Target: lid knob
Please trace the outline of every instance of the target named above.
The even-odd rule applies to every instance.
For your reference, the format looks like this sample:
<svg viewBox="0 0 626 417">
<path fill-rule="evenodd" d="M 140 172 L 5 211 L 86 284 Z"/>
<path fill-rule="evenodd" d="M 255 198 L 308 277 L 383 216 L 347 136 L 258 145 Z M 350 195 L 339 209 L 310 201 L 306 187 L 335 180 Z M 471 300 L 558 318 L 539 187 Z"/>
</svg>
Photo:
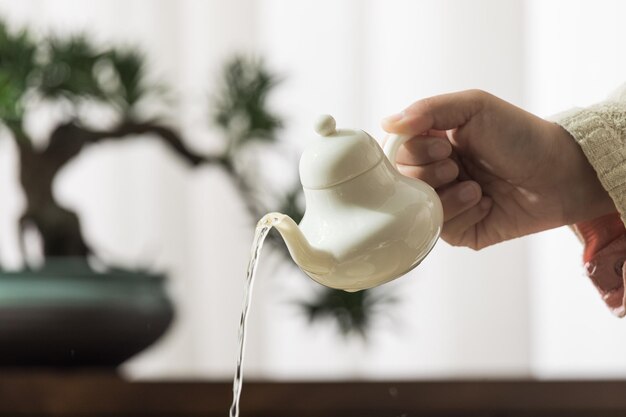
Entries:
<svg viewBox="0 0 626 417">
<path fill-rule="evenodd" d="M 319 135 L 327 137 L 333 135 L 336 131 L 336 122 L 334 118 L 330 115 L 321 115 L 317 120 L 315 124 L 315 130 Z"/>
<path fill-rule="evenodd" d="M 375 140 L 362 130 L 336 128 L 335 119 L 329 115 L 322 115 L 317 118 L 314 127 L 319 136 L 309 144 L 303 153 L 300 162 L 300 177 L 302 185 L 308 189 L 325 189 L 343 183 L 363 173 L 377 165 L 384 156 L 382 150 Z"/>
</svg>

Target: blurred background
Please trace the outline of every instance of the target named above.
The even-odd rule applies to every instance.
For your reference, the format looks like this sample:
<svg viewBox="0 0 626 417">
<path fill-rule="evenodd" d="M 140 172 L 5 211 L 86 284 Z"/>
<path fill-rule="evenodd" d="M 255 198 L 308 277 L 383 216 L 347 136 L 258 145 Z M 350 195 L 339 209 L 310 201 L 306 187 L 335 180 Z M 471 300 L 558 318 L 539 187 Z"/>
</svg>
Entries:
<svg viewBox="0 0 626 417">
<path fill-rule="evenodd" d="M 284 123 L 271 146 L 252 144 L 239 166 L 264 180 L 268 193 L 287 192 L 297 184 L 297 157 L 313 134 L 312 123 L 320 113 L 333 114 L 339 126 L 361 128 L 381 140 L 380 119 L 425 96 L 471 88 L 481 88 L 543 117 L 601 100 L 626 80 L 625 27 L 626 4 L 617 0 L 506 0 L 339 1 L 325 0 L 207 1 L 199 0 L 0 0 L 0 16 L 12 31 L 27 27 L 36 39 L 82 33 L 100 45 L 133 45 L 145 54 L 147 78 L 168 86 L 167 99 L 142 106 L 147 118 L 156 113 L 177 129 L 186 145 L 200 156 L 222 151 L 224 132 L 212 123 L 213 105 L 224 86 L 223 69 L 238 54 L 261 58 L 268 71 L 281 80 L 268 95 L 267 105 Z M 418 269 L 382 289 L 398 301 L 375 309 L 366 339 L 343 335 L 333 320 L 309 322 L 298 303 L 311 298 L 319 289 L 300 274 L 277 246 L 269 246 L 263 255 L 252 306 L 245 375 L 259 379 L 404 379 L 485 377 L 588 378 L 626 378 L 626 334 L 623 321 L 613 318 L 582 271 L 580 244 L 566 227 L 477 252 L 440 243 Z M 105 260 L 168 273 L 167 291 L 177 310 L 174 322 L 156 344 L 124 364 L 125 373 L 135 379 L 193 378 L 224 379 L 232 378 L 245 271 L 255 222 L 235 181 L 217 164 L 190 168 L 159 143 L 143 136 L 129 141 L 104 142 L 89 146 L 59 172 L 52 187 L 57 201 L 79 214 L 86 242 Z M 22 268 L 17 222 L 26 204 L 19 182 L 16 146 L 5 129 L 0 132 L 0 262 L 6 270 Z M 25 128 L 41 147 L 59 118 L 58 108 L 36 105 L 25 121 Z M 106 125 L 112 116 L 94 107 L 89 119 Z"/>
</svg>

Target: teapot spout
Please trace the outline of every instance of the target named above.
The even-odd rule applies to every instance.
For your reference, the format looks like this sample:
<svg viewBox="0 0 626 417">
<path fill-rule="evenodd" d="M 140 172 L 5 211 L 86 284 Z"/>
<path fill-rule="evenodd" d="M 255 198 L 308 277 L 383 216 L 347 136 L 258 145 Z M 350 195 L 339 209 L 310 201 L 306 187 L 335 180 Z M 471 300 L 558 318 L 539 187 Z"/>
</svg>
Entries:
<svg viewBox="0 0 626 417">
<path fill-rule="evenodd" d="M 289 216 L 281 214 L 276 220 L 273 225 L 279 232 L 284 240 L 291 256 L 295 263 L 304 271 L 318 275 L 324 275 L 330 272 L 334 263 L 334 258 L 328 253 L 312 247 L 296 223 Z"/>
</svg>

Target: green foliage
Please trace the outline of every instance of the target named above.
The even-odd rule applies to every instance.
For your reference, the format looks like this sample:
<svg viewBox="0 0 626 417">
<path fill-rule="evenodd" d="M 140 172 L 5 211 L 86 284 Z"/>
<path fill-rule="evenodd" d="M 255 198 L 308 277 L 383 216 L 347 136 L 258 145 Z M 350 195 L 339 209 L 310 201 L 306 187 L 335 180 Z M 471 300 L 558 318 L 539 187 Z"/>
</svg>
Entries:
<svg viewBox="0 0 626 417">
<path fill-rule="evenodd" d="M 137 51 L 131 50 L 119 51 L 121 50 L 113 50 L 107 55 L 112 67 L 119 80 L 117 96 L 124 99 L 119 104 L 127 108 L 131 108 L 141 100 L 148 92 L 144 81 L 145 77 L 145 69 L 144 58 Z"/>
<path fill-rule="evenodd" d="M 278 82 L 277 78 L 266 69 L 262 61 L 239 56 L 228 63 L 223 73 L 222 87 L 215 100 L 215 110 L 212 115 L 213 120 L 225 133 L 228 138 L 228 152 L 234 152 L 240 147 L 253 140 L 261 140 L 272 142 L 276 140 L 276 134 L 282 125 L 280 118 L 270 112 L 267 108 L 267 97 Z"/>
<path fill-rule="evenodd" d="M 32 73 L 35 67 L 34 60 L 36 47 L 26 31 L 21 31 L 14 34 L 10 33 L 5 24 L 0 20 L 0 119 L 11 129 L 15 131 L 21 131 L 22 121 L 24 115 L 23 94 L 27 91 Z"/>
<path fill-rule="evenodd" d="M 144 58 L 142 54 L 133 49 L 103 48 L 96 45 L 85 34 L 69 37 L 50 37 L 35 42 L 26 30 L 11 32 L 0 19 L 0 120 L 15 133 L 20 133 L 27 99 L 30 93 L 51 100 L 64 100 L 76 107 L 86 100 L 96 101 L 109 105 L 124 118 L 131 117 L 134 106 L 150 92 L 145 82 Z"/>
<path fill-rule="evenodd" d="M 348 336 L 353 334 L 366 338 L 373 321 L 376 316 L 376 309 L 382 305 L 396 303 L 396 299 L 382 293 L 378 290 L 367 290 L 355 292 L 347 292 L 339 290 L 329 289 L 323 289 L 317 293 L 312 301 L 302 302 L 302 306 L 310 322 L 318 320 L 329 319 L 335 320 L 342 334 Z"/>
<path fill-rule="evenodd" d="M 112 48 L 106 49 L 99 48 L 93 44 L 84 36 L 75 36 L 68 39 L 52 39 L 47 42 L 46 58 L 40 70 L 40 80 L 39 91 L 46 97 L 54 99 L 62 97 L 76 104 L 81 99 L 95 100 L 111 104 L 121 114 L 126 116 L 133 108 L 148 92 L 145 82 L 144 58 L 142 54 L 136 50 Z"/>
<path fill-rule="evenodd" d="M 63 97 L 73 101 L 81 97 L 99 100 L 105 100 L 107 95 L 96 77 L 96 67 L 99 61 L 103 58 L 103 54 L 85 36 L 76 36 L 68 39 L 60 38 L 53 38 L 46 42 L 46 57 L 41 68 L 38 89 L 44 97 L 54 99 Z"/>
</svg>

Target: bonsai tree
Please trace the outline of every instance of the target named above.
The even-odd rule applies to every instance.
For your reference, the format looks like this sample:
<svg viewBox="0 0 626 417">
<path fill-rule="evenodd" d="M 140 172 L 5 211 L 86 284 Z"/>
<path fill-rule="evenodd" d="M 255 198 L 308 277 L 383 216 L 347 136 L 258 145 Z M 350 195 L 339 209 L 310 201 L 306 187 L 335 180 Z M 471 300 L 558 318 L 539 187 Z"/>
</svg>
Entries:
<svg viewBox="0 0 626 417">
<path fill-rule="evenodd" d="M 224 67 L 220 91 L 213 101 L 211 119 L 223 134 L 226 145 L 223 152 L 215 155 L 200 155 L 189 148 L 175 127 L 158 118 L 144 118 L 139 106 L 147 100 L 162 100 L 159 87 L 147 83 L 144 57 L 135 49 L 97 46 L 84 35 L 59 38 L 36 39 L 26 30 L 11 32 L 0 19 L 0 125 L 7 129 L 18 150 L 19 158 L 19 179 L 26 198 L 26 207 L 19 220 L 20 242 L 24 241 L 26 231 L 33 228 L 41 238 L 41 252 L 45 258 L 67 256 L 85 258 L 98 255 L 84 239 L 79 218 L 76 213 L 58 203 L 51 189 L 57 174 L 74 158 L 90 145 L 105 141 L 128 141 L 142 134 L 165 143 L 172 152 L 192 166 L 209 163 L 221 166 L 230 176 L 245 202 L 251 216 L 251 224 L 268 211 L 281 211 L 299 222 L 303 215 L 299 183 L 274 199 L 269 207 L 258 198 L 256 183 L 237 169 L 236 158 L 251 142 L 262 141 L 270 144 L 276 142 L 282 123 L 282 119 L 267 108 L 267 98 L 279 81 L 259 60 L 237 56 Z M 364 335 L 369 324 L 373 307 L 380 299 L 369 292 L 351 293 L 323 288 L 312 301 L 303 302 L 302 306 L 311 320 L 326 317 L 336 318 L 344 334 L 356 333 Z M 24 120 L 34 103 L 43 102 L 63 108 L 63 118 L 51 132 L 43 146 L 37 146 L 24 127 Z M 85 106 L 96 103 L 117 115 L 115 123 L 105 129 L 92 127 L 83 115 Z M 287 254 L 285 247 L 274 234 L 273 241 Z"/>
<path fill-rule="evenodd" d="M 19 156 L 19 177 L 26 199 L 26 208 L 19 221 L 19 232 L 22 240 L 27 228 L 34 228 L 41 237 L 41 251 L 45 258 L 56 256 L 86 257 L 95 254 L 83 237 L 78 216 L 57 202 L 52 192 L 52 184 L 58 172 L 88 146 L 106 140 L 128 140 L 133 135 L 152 134 L 148 136 L 162 141 L 176 154 L 192 165 L 209 162 L 208 158 L 196 154 L 186 146 L 175 129 L 157 120 L 142 120 L 136 108 L 151 92 L 144 80 L 144 64 L 141 55 L 134 50 L 100 49 L 81 36 L 64 39 L 53 38 L 36 43 L 26 31 L 11 34 L 4 24 L 0 23 L 0 118 L 16 143 Z M 36 147 L 24 128 L 24 118 L 34 100 L 45 100 L 55 104 L 63 104 L 65 119 L 53 129 L 43 147 Z M 115 111 L 118 121 L 108 129 L 96 129 L 89 126 L 81 116 L 82 106 L 95 102 Z"/>
</svg>

